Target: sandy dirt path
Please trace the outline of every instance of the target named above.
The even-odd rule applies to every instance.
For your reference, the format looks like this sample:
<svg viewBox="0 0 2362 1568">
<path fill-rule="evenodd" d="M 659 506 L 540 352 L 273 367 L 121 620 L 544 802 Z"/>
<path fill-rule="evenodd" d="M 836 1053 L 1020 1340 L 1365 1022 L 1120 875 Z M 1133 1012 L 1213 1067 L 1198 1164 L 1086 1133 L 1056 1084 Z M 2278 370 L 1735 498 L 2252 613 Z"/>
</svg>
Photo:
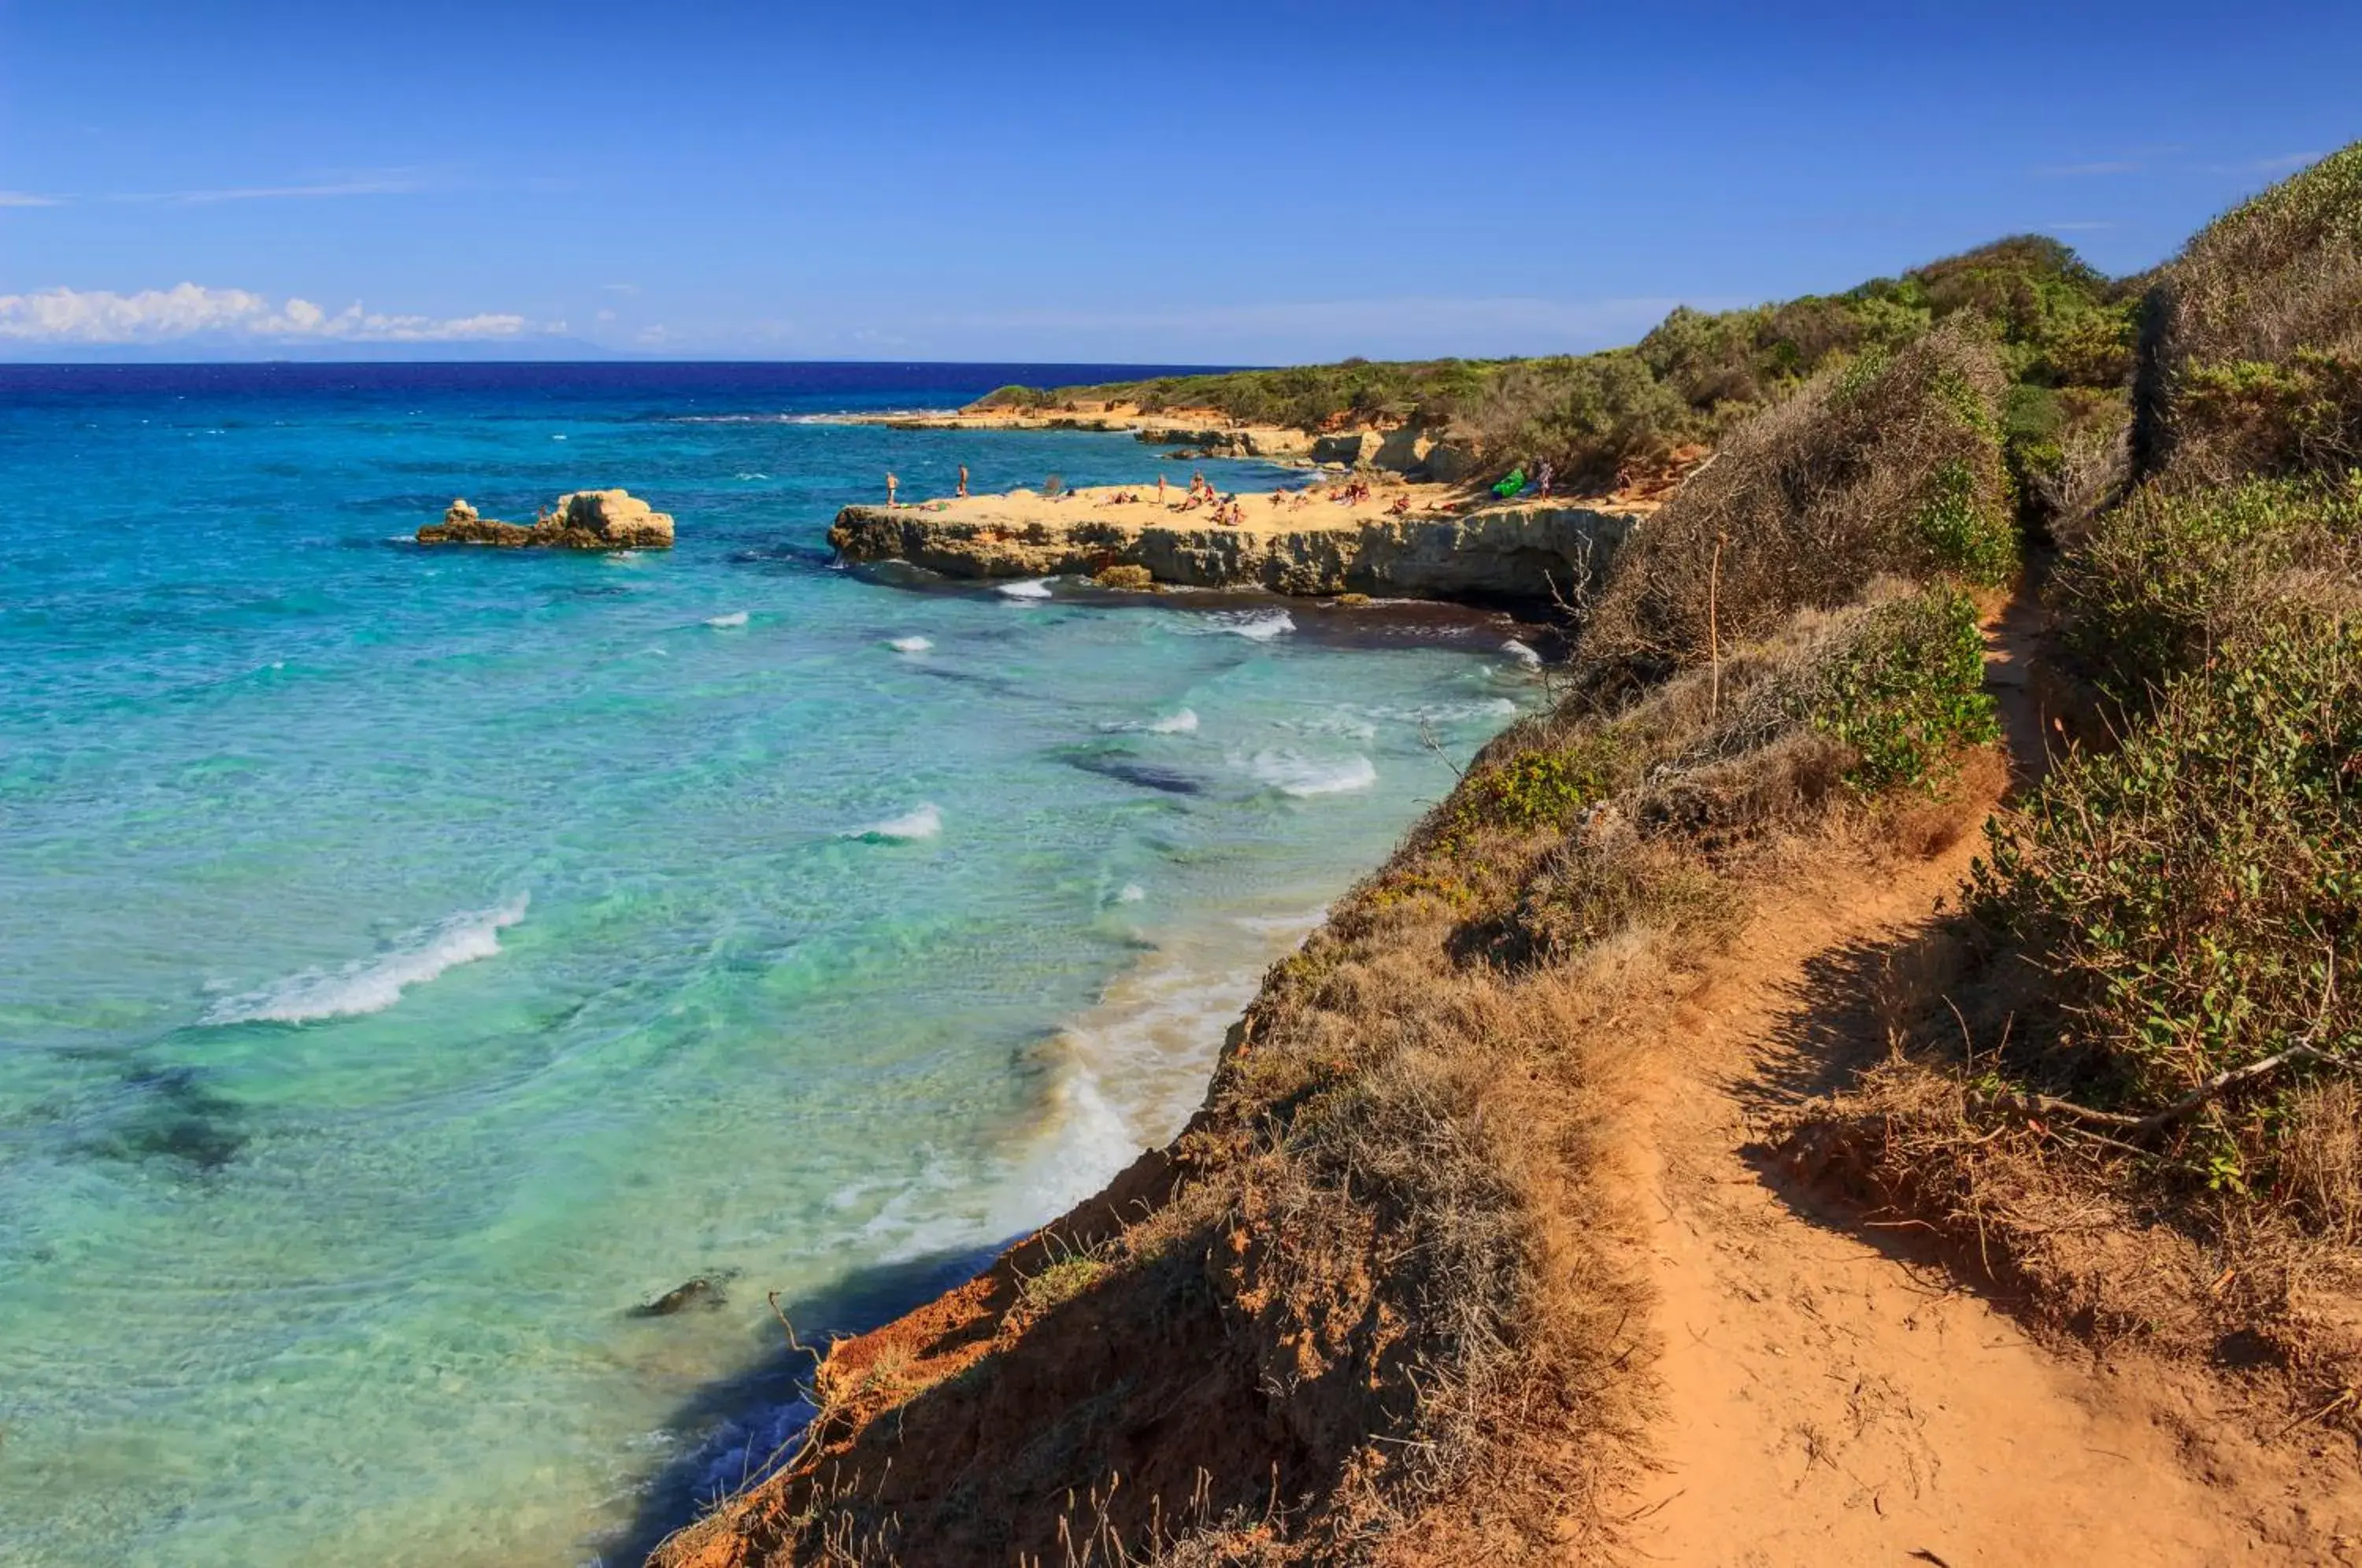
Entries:
<svg viewBox="0 0 2362 1568">
<path fill-rule="evenodd" d="M 1866 982 L 1958 887 L 1979 841 L 1973 833 L 1948 850 L 1869 884 L 1851 878 L 1776 898 L 1685 1005 L 1636 1103 L 1635 1198 L 1646 1211 L 1662 1345 L 1659 1470 L 1631 1500 L 1630 1540 L 1640 1561 L 1709 1565 L 1857 1564 L 2229 1564 L 2362 1561 L 2343 1535 L 2362 1526 L 2347 1481 L 2239 1438 L 2198 1380 L 2062 1357 L 2035 1342 L 2014 1320 L 1911 1253 L 1908 1231 L 1871 1230 L 1786 1181 L 1760 1143 L 1767 1114 L 1832 1084 L 1838 1064 L 1878 1044 L 1876 1018 L 1860 1006 Z M 2022 685 L 2024 631 L 2016 615 L 1989 654 L 1989 681 L 2003 698 L 2014 748 L 2030 748 L 2038 731 Z"/>
</svg>

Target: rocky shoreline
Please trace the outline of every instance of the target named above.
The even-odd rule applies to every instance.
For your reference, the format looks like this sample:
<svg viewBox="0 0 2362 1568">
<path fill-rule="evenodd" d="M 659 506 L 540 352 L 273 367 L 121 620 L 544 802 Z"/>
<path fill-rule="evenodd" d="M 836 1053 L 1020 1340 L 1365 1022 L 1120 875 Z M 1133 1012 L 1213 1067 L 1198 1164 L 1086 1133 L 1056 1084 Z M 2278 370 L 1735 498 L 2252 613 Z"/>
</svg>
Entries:
<svg viewBox="0 0 2362 1568">
<path fill-rule="evenodd" d="M 988 580 L 1108 573 L 1118 584 L 1245 589 L 1294 596 L 1369 595 L 1547 604 L 1595 582 L 1646 509 L 1554 501 L 1505 502 L 1460 513 L 1308 507 L 1297 512 L 1273 505 L 1268 495 L 1240 496 L 1243 525 L 1187 519 L 1147 502 L 1122 502 L 1085 491 L 1063 504 L 1022 491 L 929 507 L 848 506 L 839 513 L 828 538 L 842 558 L 854 564 L 900 561 L 955 580 Z"/>
</svg>

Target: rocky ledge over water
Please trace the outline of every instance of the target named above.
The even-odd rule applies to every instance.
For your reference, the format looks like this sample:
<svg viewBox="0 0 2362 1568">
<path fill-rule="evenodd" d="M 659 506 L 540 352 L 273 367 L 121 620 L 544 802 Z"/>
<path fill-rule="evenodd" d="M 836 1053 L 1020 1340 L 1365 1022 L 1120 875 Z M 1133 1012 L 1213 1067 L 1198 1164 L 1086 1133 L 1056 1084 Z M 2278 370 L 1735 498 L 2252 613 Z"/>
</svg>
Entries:
<svg viewBox="0 0 2362 1568">
<path fill-rule="evenodd" d="M 561 496 L 530 525 L 481 517 L 464 499 L 455 500 L 439 524 L 422 526 L 415 536 L 420 544 L 462 543 L 508 547 L 540 547 L 593 550 L 670 547 L 674 542 L 674 519 L 620 489 L 570 492 Z"/>
<path fill-rule="evenodd" d="M 1245 523 L 1225 524 L 1178 516 L 1150 502 L 1076 494 L 1064 506 L 1020 491 L 1008 497 L 976 497 L 938 508 L 856 505 L 843 509 L 828 536 L 847 562 L 901 561 L 950 578 L 975 580 L 1102 574 L 1111 569 L 1142 569 L 1155 584 L 1208 588 L 1258 588 L 1287 596 L 1345 594 L 1543 603 L 1595 579 L 1645 510 L 1554 501 L 1507 502 L 1466 511 L 1369 514 L 1368 508 L 1272 507 L 1266 495 L 1239 497 Z"/>
</svg>

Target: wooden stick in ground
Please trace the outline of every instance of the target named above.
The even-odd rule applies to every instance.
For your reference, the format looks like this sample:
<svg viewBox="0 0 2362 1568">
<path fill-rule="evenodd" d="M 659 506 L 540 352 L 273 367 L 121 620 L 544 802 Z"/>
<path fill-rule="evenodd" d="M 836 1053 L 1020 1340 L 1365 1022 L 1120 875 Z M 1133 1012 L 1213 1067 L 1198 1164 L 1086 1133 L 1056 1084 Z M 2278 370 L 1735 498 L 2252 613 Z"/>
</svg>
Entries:
<svg viewBox="0 0 2362 1568">
<path fill-rule="evenodd" d="M 1727 537 L 1727 533 L 1717 532 L 1710 564 L 1707 606 L 1710 660 L 1710 723 L 1718 722 L 1719 675 L 1718 628 L 1718 584 L 1719 558 Z"/>
</svg>

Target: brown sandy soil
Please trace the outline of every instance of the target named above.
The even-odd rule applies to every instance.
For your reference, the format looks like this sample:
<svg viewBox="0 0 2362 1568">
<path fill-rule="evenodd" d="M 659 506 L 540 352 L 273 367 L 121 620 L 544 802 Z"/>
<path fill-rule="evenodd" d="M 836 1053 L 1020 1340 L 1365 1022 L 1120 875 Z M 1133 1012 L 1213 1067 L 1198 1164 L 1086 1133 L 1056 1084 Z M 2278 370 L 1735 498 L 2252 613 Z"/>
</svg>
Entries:
<svg viewBox="0 0 2362 1568">
<path fill-rule="evenodd" d="M 1938 901 L 1955 891 L 1978 845 L 1972 835 L 1882 882 L 1800 889 L 1770 902 L 1685 1006 L 1638 1094 L 1629 1178 L 1648 1217 L 1662 1350 L 1657 1473 L 1628 1501 L 1633 1554 L 1645 1561 L 1707 1566 L 1908 1562 L 1952 1564 L 2345 1562 L 2362 1561 L 2362 1502 L 2352 1455 L 2318 1438 L 2257 1444 L 2223 1385 L 2135 1360 L 2062 1357 L 1915 1248 L 1909 1229 L 1869 1230 L 1780 1172 L 1762 1143 L 1782 1112 L 1883 1048 L 1875 997 Z M 2025 636 L 2014 627 L 1988 661 L 2022 756 L 2034 733 L 2020 679 Z"/>
</svg>

